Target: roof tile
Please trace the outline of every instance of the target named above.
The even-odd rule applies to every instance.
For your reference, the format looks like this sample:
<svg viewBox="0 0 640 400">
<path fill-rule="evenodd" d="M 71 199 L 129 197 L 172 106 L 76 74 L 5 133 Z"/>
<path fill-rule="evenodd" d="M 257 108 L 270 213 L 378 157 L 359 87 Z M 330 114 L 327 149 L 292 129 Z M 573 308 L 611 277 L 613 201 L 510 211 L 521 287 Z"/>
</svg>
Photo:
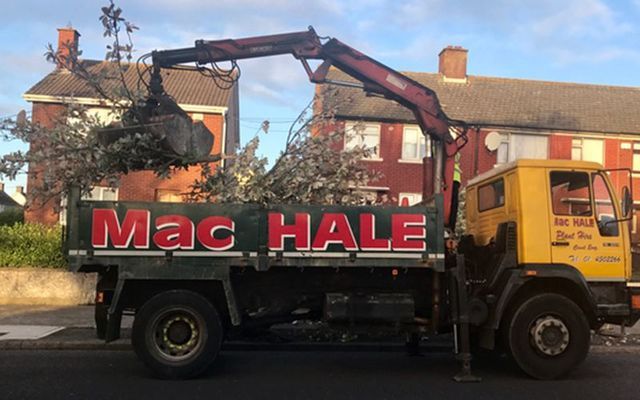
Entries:
<svg viewBox="0 0 640 400">
<path fill-rule="evenodd" d="M 430 88 L 437 93 L 443 109 L 450 118 L 461 120 L 473 125 L 514 127 L 551 130 L 640 134 L 640 88 L 555 82 L 475 76 L 469 76 L 466 83 L 445 82 L 440 74 L 407 72 L 407 76 Z M 412 112 L 397 103 L 380 98 L 367 97 L 361 89 L 342 87 L 332 87 L 331 95 L 322 100 L 325 107 L 335 108 L 337 117 L 416 123 Z M 333 68 L 329 74 L 329 79 L 353 81 L 349 76 Z"/>
<path fill-rule="evenodd" d="M 166 69 L 162 71 L 163 83 L 166 91 L 180 104 L 228 107 L 231 94 L 231 90 L 219 87 L 214 79 L 192 67 L 182 67 L 178 69 Z M 84 97 L 93 98 L 100 97 L 95 89 L 83 79 L 65 70 L 56 69 L 28 90 L 25 94 L 30 95 L 40 95 L 74 97 Z M 89 74 L 109 77 L 103 81 L 102 85 L 107 91 L 112 93 L 120 87 L 120 81 L 117 77 L 117 70 L 113 68 L 113 64 L 105 62 L 92 60 L 86 60 L 81 63 Z M 126 70 L 124 74 L 125 82 L 132 91 L 141 90 L 146 90 L 140 81 L 137 66 L 142 70 L 142 65 L 134 64 L 125 64 Z"/>
</svg>

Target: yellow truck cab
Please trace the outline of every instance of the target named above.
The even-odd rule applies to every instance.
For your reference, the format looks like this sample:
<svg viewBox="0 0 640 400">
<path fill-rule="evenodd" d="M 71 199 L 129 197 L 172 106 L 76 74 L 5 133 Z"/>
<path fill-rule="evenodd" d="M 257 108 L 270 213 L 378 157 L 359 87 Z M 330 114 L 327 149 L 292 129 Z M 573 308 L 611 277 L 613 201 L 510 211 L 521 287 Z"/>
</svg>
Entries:
<svg viewBox="0 0 640 400">
<path fill-rule="evenodd" d="M 590 329 L 596 329 L 606 322 L 630 325 L 640 318 L 640 280 L 632 269 L 629 223 L 631 216 L 631 170 L 604 170 L 598 163 L 563 160 L 520 160 L 498 167 L 470 180 L 466 188 L 466 235 L 460 240 L 459 251 L 464 254 L 476 307 L 472 306 L 471 319 L 478 327 L 481 347 L 493 348 L 497 333 L 518 362 L 539 371 L 545 368 L 565 368 L 580 363 L 588 350 Z M 617 195 L 611 180 L 617 181 L 622 189 Z"/>
</svg>

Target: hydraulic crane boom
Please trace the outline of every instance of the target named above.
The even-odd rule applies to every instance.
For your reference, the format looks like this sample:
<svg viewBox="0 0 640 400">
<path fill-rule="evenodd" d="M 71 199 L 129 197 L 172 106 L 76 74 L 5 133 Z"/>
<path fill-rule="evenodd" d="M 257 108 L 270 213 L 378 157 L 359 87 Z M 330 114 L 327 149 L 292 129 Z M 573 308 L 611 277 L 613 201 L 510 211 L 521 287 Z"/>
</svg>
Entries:
<svg viewBox="0 0 640 400">
<path fill-rule="evenodd" d="M 449 131 L 453 123 L 442 110 L 435 92 L 419 83 L 367 56 L 336 39 L 328 39 L 324 43 L 311 27 L 306 31 L 255 37 L 209 41 L 198 40 L 193 47 L 171 50 L 156 51 L 152 53 L 153 66 L 150 87 L 151 94 L 157 98 L 165 97 L 160 72 L 162 68 L 170 68 L 182 63 L 195 62 L 200 65 L 218 62 L 286 54 L 291 54 L 303 64 L 311 82 L 320 84 L 327 83 L 359 87 L 368 93 L 379 95 L 395 101 L 411 110 L 424 134 L 430 136 L 434 143 L 433 177 L 423 176 L 423 195 L 426 199 L 434 193 L 428 193 L 427 188 L 432 187 L 434 192 L 444 194 L 445 220 L 449 224 L 452 205 L 452 185 L 454 166 L 454 154 L 458 148 L 458 142 L 465 139 L 466 130 L 463 126 L 462 134 L 454 139 Z M 361 84 L 350 82 L 338 82 L 327 79 L 328 70 L 332 65 L 361 82 Z M 323 63 L 313 71 L 307 60 L 323 60 Z"/>
</svg>

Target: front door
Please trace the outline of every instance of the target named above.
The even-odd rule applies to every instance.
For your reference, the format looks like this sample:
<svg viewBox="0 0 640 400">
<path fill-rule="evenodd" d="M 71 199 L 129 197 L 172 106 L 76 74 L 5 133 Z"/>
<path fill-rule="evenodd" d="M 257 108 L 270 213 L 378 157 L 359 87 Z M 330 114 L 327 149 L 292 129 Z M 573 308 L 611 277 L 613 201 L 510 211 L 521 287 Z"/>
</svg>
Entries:
<svg viewBox="0 0 640 400">
<path fill-rule="evenodd" d="M 582 171 L 550 171 L 550 179 L 551 207 L 553 214 L 551 226 L 551 243 L 552 263 L 557 264 L 568 264 L 580 270 L 587 280 L 596 281 L 612 281 L 624 280 L 625 272 L 625 256 L 622 230 L 619 222 L 615 222 L 617 217 L 608 182 L 603 173 L 597 172 L 590 173 Z"/>
</svg>

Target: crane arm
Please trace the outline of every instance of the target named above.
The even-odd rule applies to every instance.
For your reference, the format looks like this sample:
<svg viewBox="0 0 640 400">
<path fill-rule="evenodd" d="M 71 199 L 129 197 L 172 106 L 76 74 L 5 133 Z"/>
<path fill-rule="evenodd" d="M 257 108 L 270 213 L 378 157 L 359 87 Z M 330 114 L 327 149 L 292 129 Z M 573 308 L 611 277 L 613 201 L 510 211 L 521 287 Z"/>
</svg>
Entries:
<svg viewBox="0 0 640 400">
<path fill-rule="evenodd" d="M 218 62 L 290 54 L 301 61 L 311 81 L 315 83 L 335 83 L 358 87 L 369 93 L 374 93 L 395 101 L 412 110 L 423 131 L 434 139 L 440 141 L 445 140 L 449 141 L 449 121 L 441 108 L 436 94 L 430 89 L 341 42 L 335 38 L 323 43 L 312 27 L 308 31 L 235 39 L 208 41 L 200 40 L 196 42 L 194 47 L 180 49 L 157 51 L 152 52 L 153 65 L 155 69 L 171 67 L 182 63 L 195 62 L 201 65 Z M 358 80 L 361 84 L 330 81 L 326 76 L 332 65 Z M 325 60 L 314 72 L 306 61 L 312 59 Z"/>
<path fill-rule="evenodd" d="M 164 93 L 160 72 L 162 68 L 168 68 L 184 63 L 195 62 L 199 65 L 227 61 L 290 54 L 301 62 L 311 82 L 318 83 L 330 83 L 358 87 L 371 94 L 376 94 L 395 101 L 411 110 L 424 134 L 430 136 L 434 142 L 435 153 L 431 177 L 423 176 L 423 194 L 425 198 L 432 193 L 427 193 L 427 187 L 432 187 L 434 192 L 443 194 L 445 198 L 445 221 L 449 221 L 452 201 L 451 194 L 454 165 L 453 155 L 457 149 L 457 139 L 452 138 L 450 131 L 451 121 L 442 110 L 437 96 L 434 91 L 335 39 L 322 40 L 310 26 L 308 31 L 245 38 L 208 41 L 200 40 L 196 42 L 194 47 L 170 50 L 156 51 L 152 53 L 153 66 L 150 87 L 151 94 L 160 98 Z M 361 83 L 333 81 L 326 77 L 331 66 L 335 66 Z M 324 60 L 314 71 L 307 60 Z"/>
</svg>

